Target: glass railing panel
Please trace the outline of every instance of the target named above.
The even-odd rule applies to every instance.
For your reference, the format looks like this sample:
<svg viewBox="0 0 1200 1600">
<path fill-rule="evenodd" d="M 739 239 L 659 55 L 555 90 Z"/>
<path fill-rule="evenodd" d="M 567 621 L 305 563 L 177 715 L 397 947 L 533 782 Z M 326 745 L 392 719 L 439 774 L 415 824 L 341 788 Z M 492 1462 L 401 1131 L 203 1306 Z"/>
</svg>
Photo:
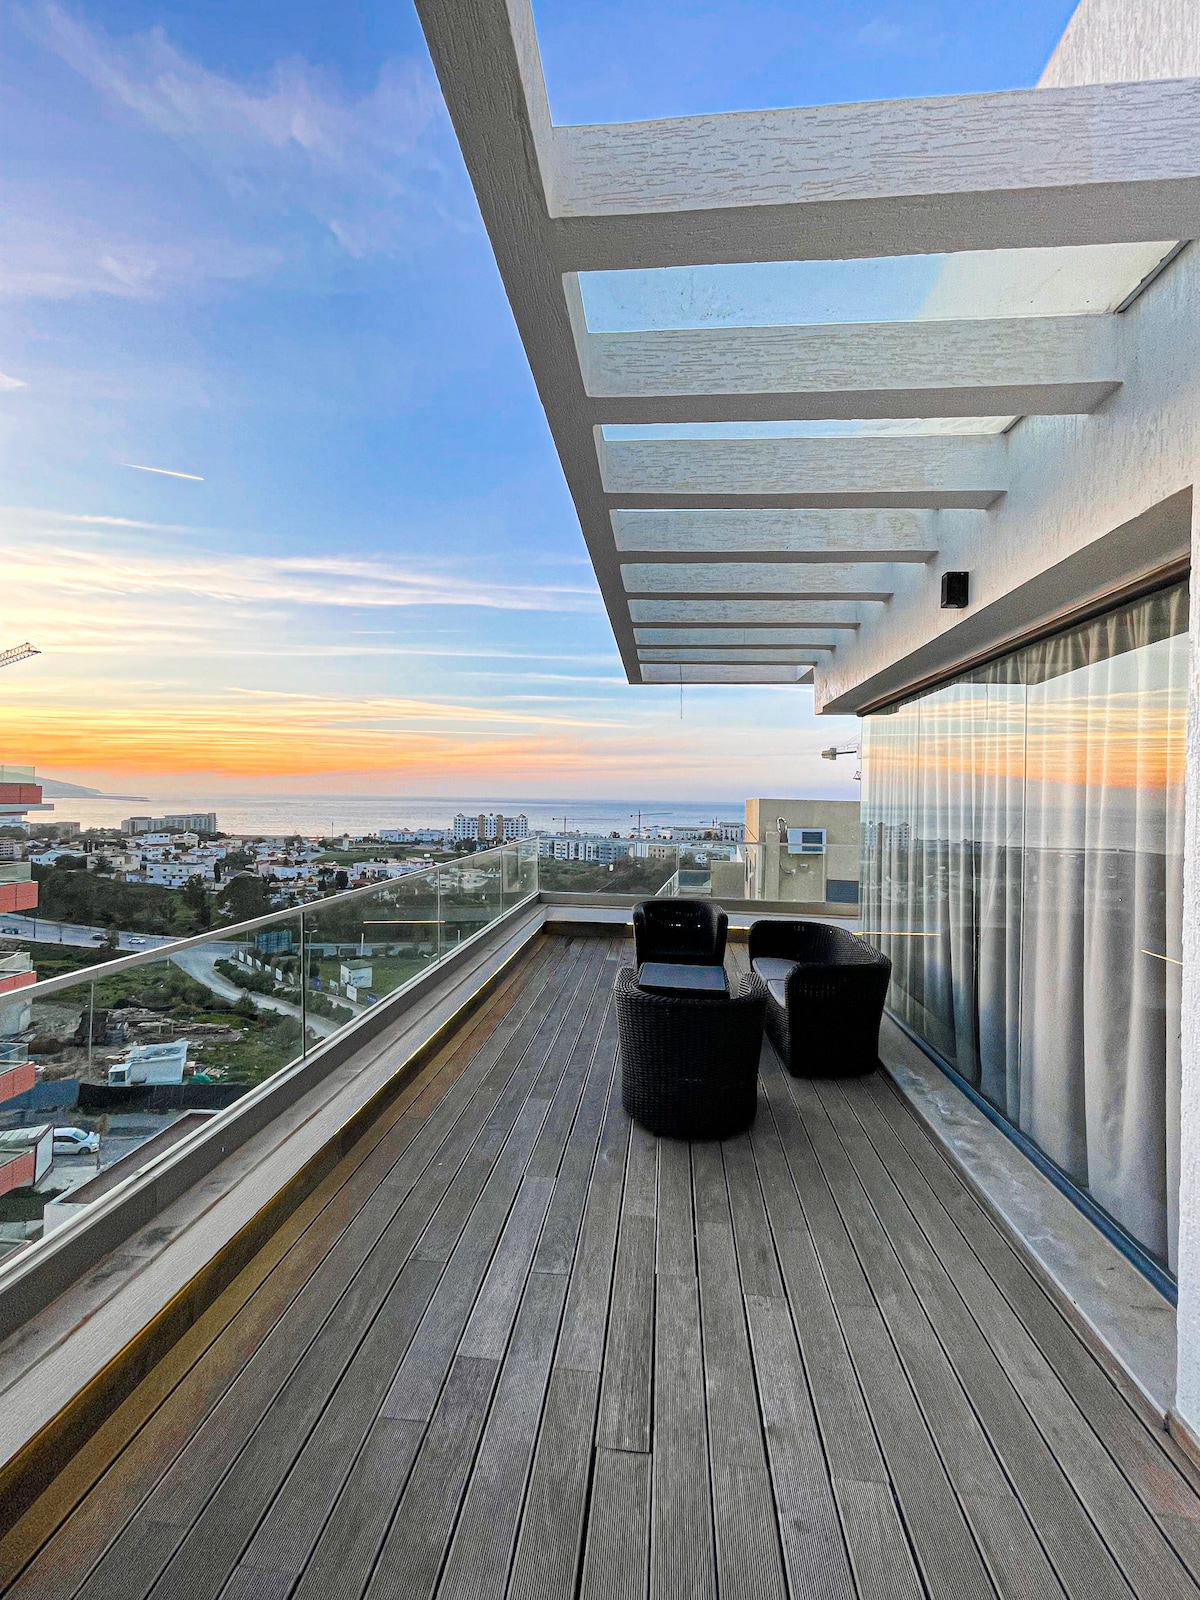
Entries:
<svg viewBox="0 0 1200 1600">
<path fill-rule="evenodd" d="M 437 869 L 399 877 L 368 891 L 310 904 L 304 908 L 306 966 L 306 1021 L 310 1034 L 320 1041 L 357 1018 L 433 964 L 440 955 Z"/>
<path fill-rule="evenodd" d="M 449 953 L 466 940 L 478 933 L 499 915 L 499 873 L 491 852 L 480 852 L 440 867 L 441 899 L 441 934 L 444 953 Z"/>
<path fill-rule="evenodd" d="M 537 840 L 531 838 L 520 841 L 517 846 L 517 862 L 519 898 L 524 898 L 539 891 L 540 884 L 539 873 L 539 861 Z"/>
<path fill-rule="evenodd" d="M 241 935 L 221 935 L 101 976 L 82 972 L 76 980 L 46 993 L 16 989 L 0 995 L 0 1064 L 6 1069 L 30 1062 L 35 1086 L 0 1108 L 6 1118 L 45 1111 L 53 1122 L 121 1116 L 125 1110 L 167 1109 L 225 1103 L 206 1094 L 212 1084 L 251 1088 L 292 1062 L 303 1051 L 299 975 L 299 914 L 293 912 L 265 929 Z"/>
<path fill-rule="evenodd" d="M 668 886 L 679 868 L 680 851 L 676 845 L 620 841 L 626 851 L 612 860 L 565 860 L 543 855 L 538 862 L 539 885 L 542 891 L 578 894 L 615 894 L 640 898 L 654 897 L 668 892 Z"/>
</svg>

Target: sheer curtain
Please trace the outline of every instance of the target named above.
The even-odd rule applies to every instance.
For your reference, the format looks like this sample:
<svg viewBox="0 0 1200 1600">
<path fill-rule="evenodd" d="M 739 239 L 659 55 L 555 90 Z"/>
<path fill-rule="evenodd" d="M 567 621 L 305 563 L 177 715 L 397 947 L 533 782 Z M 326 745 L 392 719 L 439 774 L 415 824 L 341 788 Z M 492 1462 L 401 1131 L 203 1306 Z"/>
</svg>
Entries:
<svg viewBox="0 0 1200 1600">
<path fill-rule="evenodd" d="M 863 729 L 864 927 L 894 959 L 891 1005 L 897 1014 L 1153 1254 L 1173 1263 L 1178 1179 L 1179 1024 L 1184 720 L 1186 713 L 1187 590 L 1178 585 L 1018 653 L 892 711 L 865 720 Z"/>
</svg>

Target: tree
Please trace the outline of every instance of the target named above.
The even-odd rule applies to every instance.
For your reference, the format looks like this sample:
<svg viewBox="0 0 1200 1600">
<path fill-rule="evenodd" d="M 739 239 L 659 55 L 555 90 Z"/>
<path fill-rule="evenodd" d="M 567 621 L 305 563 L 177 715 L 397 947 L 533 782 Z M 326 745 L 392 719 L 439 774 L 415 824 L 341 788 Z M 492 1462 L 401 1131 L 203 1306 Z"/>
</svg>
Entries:
<svg viewBox="0 0 1200 1600">
<path fill-rule="evenodd" d="M 182 897 L 185 904 L 195 916 L 200 927 L 207 928 L 211 923 L 211 910 L 208 893 L 202 877 L 196 873 L 188 879 L 182 890 Z"/>
<path fill-rule="evenodd" d="M 230 922 L 242 922 L 266 914 L 270 909 L 266 887 L 261 877 L 251 873 L 239 873 L 228 881 L 221 898 L 221 909 L 226 920 Z"/>
</svg>

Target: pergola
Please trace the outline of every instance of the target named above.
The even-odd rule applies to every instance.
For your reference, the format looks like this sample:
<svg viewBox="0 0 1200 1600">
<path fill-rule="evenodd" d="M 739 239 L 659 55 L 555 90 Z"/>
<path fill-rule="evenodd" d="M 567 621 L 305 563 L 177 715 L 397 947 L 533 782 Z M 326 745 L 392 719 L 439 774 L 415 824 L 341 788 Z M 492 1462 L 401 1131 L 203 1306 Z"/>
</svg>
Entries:
<svg viewBox="0 0 1200 1600">
<path fill-rule="evenodd" d="M 527 0 L 417 0 L 418 10 L 575 505 L 630 683 L 799 683 L 843 664 L 895 600 L 936 593 L 940 572 L 997 538 L 996 515 L 1023 465 L 1012 427 L 1019 418 L 1085 418 L 1110 404 L 1135 356 L 1122 312 L 1185 241 L 1200 231 L 1200 80 L 1081 84 L 1002 93 L 701 116 L 620 125 L 554 126 Z M 613 330 L 588 326 L 588 274 L 785 262 L 847 261 L 916 256 L 949 257 L 936 305 L 909 319 Z M 1038 293 L 1017 298 L 1019 314 L 988 315 L 988 274 L 1021 278 L 1021 251 L 1065 252 L 1100 280 L 1067 314 L 1038 314 Z"/>
</svg>

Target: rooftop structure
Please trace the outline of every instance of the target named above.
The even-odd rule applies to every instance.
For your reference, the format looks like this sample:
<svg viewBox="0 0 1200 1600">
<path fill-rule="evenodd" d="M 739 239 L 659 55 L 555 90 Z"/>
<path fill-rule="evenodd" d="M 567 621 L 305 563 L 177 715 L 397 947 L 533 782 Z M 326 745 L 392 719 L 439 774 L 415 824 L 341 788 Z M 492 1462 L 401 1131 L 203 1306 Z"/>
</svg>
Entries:
<svg viewBox="0 0 1200 1600">
<path fill-rule="evenodd" d="M 695 871 L 676 842 L 609 839 L 607 864 L 567 831 L 493 849 L 0 995 L 0 1036 L 33 1044 L 32 1011 L 91 1053 L 96 1000 L 235 1010 L 239 1026 L 196 1036 L 213 1069 L 143 1091 L 173 1107 L 220 1090 L 218 1114 L 0 1266 L 0 1586 L 25 1595 L 529 1596 L 820 1595 L 826 1600 L 1200 1597 L 1200 737 L 1189 584 L 1200 451 L 1200 255 L 1180 242 L 1200 231 L 1200 32 L 1184 0 L 1083 0 L 1036 90 L 575 129 L 552 126 L 524 0 L 417 1 L 631 682 L 812 683 L 818 709 L 860 712 L 861 804 L 766 798 L 749 804 L 739 858 Z M 835 1034 L 790 1077 L 764 1044 L 753 1128 L 720 1144 L 655 1139 L 625 1115 L 614 991 L 630 952 L 631 901 L 656 893 L 711 894 L 727 912 L 729 970 L 743 975 L 753 920 L 836 918 L 891 958 L 879 1072 L 848 1084 Z M 807 263 L 925 261 L 911 316 L 858 323 L 821 319 L 804 299 Z M 746 307 L 735 327 L 688 327 L 673 274 L 726 273 Z M 760 263 L 788 264 L 790 322 L 754 287 Z M 487 818 L 455 819 L 485 845 Z"/>
<path fill-rule="evenodd" d="M 630 683 L 813 682 L 824 709 L 857 712 L 1129 577 L 1188 557 L 1190 516 L 1183 459 L 1195 406 L 1195 383 L 1160 383 L 1161 371 L 1195 372 L 1195 351 L 1177 321 L 1199 267 L 1178 248 L 1200 225 L 1200 137 L 1195 116 L 1200 49 L 1185 0 L 1161 0 L 1144 28 L 1113 0 L 1085 0 L 1035 90 L 580 127 L 551 124 L 528 0 L 417 0 L 427 37 L 577 511 Z M 934 257 L 907 319 L 832 322 L 806 292 L 805 263 L 837 261 L 849 286 L 863 260 Z M 720 272 L 746 309 L 740 326 L 689 326 L 670 274 L 693 286 Z M 763 326 L 755 265 L 792 263 L 791 321 Z M 941 578 L 948 570 L 969 572 L 968 606 L 940 610 Z M 1138 442 L 1148 425 L 1178 442 L 1147 459 Z M 1136 493 L 1124 464 L 1139 455 Z"/>
</svg>

